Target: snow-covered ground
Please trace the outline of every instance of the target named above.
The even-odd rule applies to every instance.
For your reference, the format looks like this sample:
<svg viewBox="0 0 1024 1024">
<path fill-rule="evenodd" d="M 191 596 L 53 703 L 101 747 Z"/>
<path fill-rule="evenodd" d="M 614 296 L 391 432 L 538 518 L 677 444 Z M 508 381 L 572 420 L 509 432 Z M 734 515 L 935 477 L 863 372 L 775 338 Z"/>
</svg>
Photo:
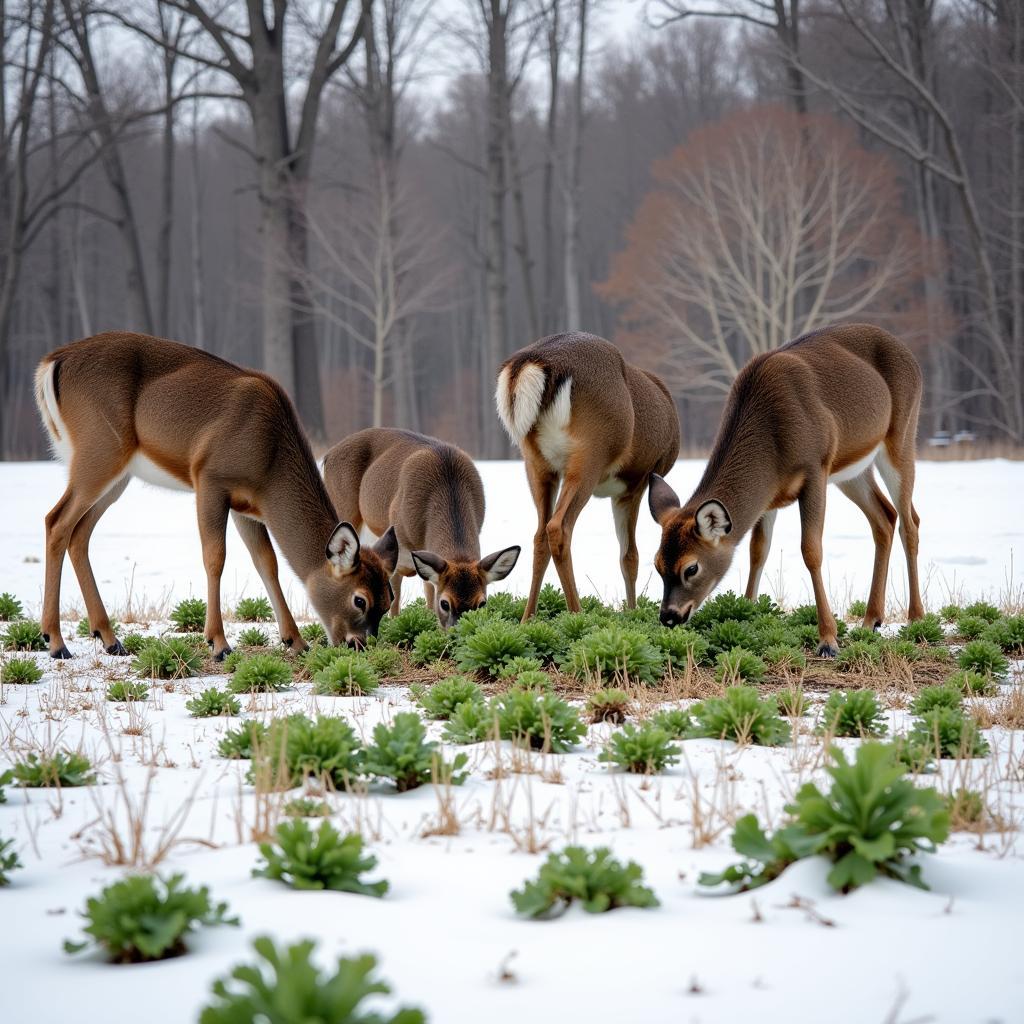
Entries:
<svg viewBox="0 0 1024 1024">
<path fill-rule="evenodd" d="M 268 932 L 281 941 L 315 936 L 321 960 L 366 950 L 376 953 L 400 1003 L 422 1006 L 435 1024 L 581 1020 L 589 1022 L 881 1021 L 1024 1021 L 1024 970 L 1017 940 L 1024 915 L 1024 864 L 1017 834 L 958 835 L 922 862 L 929 893 L 882 879 L 845 898 L 827 889 L 824 864 L 804 861 L 752 896 L 711 897 L 698 892 L 697 875 L 734 861 L 726 822 L 748 809 L 777 822 L 786 799 L 807 779 L 821 780 L 819 741 L 808 734 L 776 750 L 702 740 L 683 742 L 684 761 L 653 781 L 610 773 L 596 759 L 609 727 L 595 726 L 575 753 L 535 759 L 535 772 L 490 779 L 498 751 L 471 747 L 472 777 L 455 794 L 459 834 L 431 835 L 440 799 L 430 786 L 402 795 L 374 786 L 363 797 L 337 796 L 336 825 L 361 828 L 391 889 L 383 900 L 338 893 L 303 893 L 249 874 L 260 858 L 248 838 L 256 807 L 242 779 L 248 763 L 217 759 L 216 741 L 233 722 L 191 719 L 183 704 L 211 680 L 191 679 L 131 710 L 102 700 L 107 680 L 128 675 L 127 662 L 101 655 L 94 640 L 69 640 L 77 659 L 55 665 L 43 654 L 34 656 L 48 672 L 40 685 L 6 688 L 0 697 L 0 769 L 31 745 L 68 744 L 102 759 L 103 785 L 60 794 L 7 788 L 8 803 L 0 806 L 0 836 L 14 836 L 24 867 L 0 893 L 0 1022 L 14 1024 L 135 1021 L 180 1024 L 194 1020 L 213 979 L 250 954 L 249 939 Z M 144 840 L 152 847 L 177 812 L 180 840 L 159 870 L 182 870 L 192 884 L 206 884 L 242 918 L 242 928 L 200 929 L 184 957 L 153 965 L 114 967 L 92 954 L 71 958 L 60 951 L 63 938 L 77 937 L 84 899 L 118 877 L 121 870 L 82 856 L 100 839 L 104 811 L 124 822 L 123 792 L 139 803 L 152 773 Z M 1017 588 L 1007 574 L 1023 533 L 1024 463 L 921 464 L 917 502 L 922 518 L 922 565 L 931 575 L 928 603 L 942 604 L 950 590 L 997 597 Z M 111 610 L 125 606 L 130 585 L 136 607 L 204 591 L 191 499 L 133 485 L 102 521 L 93 543 L 93 563 Z M 544 850 L 571 843 L 610 846 L 618 857 L 638 860 L 662 906 L 591 916 L 575 910 L 549 923 L 515 918 L 507 893 L 537 872 Z M 62 471 L 53 465 L 0 465 L 0 583 L 37 611 L 42 589 L 42 521 L 62 489 Z M 859 511 L 833 491 L 825 551 L 836 604 L 865 595 L 871 563 L 870 538 Z M 387 687 L 371 698 L 316 698 L 301 684 L 283 694 L 255 698 L 245 715 L 299 711 L 345 715 L 363 734 L 409 705 L 405 688 Z M 535 522 L 519 464 L 483 465 L 489 503 L 484 549 L 529 542 Z M 594 501 L 576 529 L 575 555 L 583 589 L 609 599 L 622 594 L 608 503 Z M 970 767 L 999 814 L 1019 824 L 1024 816 L 1021 733 L 987 730 L 994 753 Z M 787 604 L 807 599 L 794 512 L 780 515 L 768 584 L 781 578 Z M 261 590 L 240 544 L 232 537 L 225 589 L 226 601 Z M 644 514 L 640 539 L 643 580 L 647 578 L 658 531 Z M 683 495 L 699 477 L 700 463 L 681 462 L 670 479 Z M 896 608 L 904 601 L 899 550 L 890 592 Z M 508 583 L 521 592 L 529 582 L 526 557 Z M 75 605 L 78 591 L 68 566 L 63 606 Z M 907 712 L 894 708 L 890 726 L 903 729 Z M 744 557 L 725 584 L 740 587 Z M 293 604 L 302 609 L 301 588 L 292 581 Z M 936 785 L 952 786 L 948 763 Z"/>
</svg>

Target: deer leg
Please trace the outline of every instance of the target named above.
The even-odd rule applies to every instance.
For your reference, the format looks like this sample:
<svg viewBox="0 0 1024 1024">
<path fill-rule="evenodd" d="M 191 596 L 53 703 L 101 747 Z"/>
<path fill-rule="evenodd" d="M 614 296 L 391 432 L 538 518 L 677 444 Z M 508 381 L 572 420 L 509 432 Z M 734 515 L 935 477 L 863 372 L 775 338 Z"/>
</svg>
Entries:
<svg viewBox="0 0 1024 1024">
<path fill-rule="evenodd" d="M 436 614 L 436 589 L 433 583 L 425 580 L 423 585 L 425 600 L 428 608 Z"/>
<path fill-rule="evenodd" d="M 801 550 L 805 564 L 811 576 L 817 613 L 820 644 L 817 652 L 819 656 L 834 657 L 838 654 L 837 625 L 829 605 L 821 573 L 822 557 L 822 538 L 824 525 L 826 481 L 820 469 L 815 473 L 810 473 L 799 498 L 801 522 Z"/>
<path fill-rule="evenodd" d="M 111 655 L 124 656 L 128 654 L 114 634 L 92 570 L 88 554 L 88 548 L 93 530 L 104 513 L 123 493 L 129 481 L 130 476 L 124 476 L 105 493 L 79 521 L 72 531 L 68 547 L 68 554 L 77 577 L 85 601 L 89 625 L 93 636 L 100 639 L 107 653 Z"/>
<path fill-rule="evenodd" d="M 221 661 L 231 650 L 225 637 L 220 598 L 220 586 L 226 554 L 226 531 L 229 508 L 229 496 L 219 488 L 201 483 L 196 489 L 198 524 L 207 579 L 207 606 L 204 636 L 212 648 L 215 660 Z"/>
<path fill-rule="evenodd" d="M 901 452 L 890 451 L 887 445 L 879 454 L 877 462 L 881 474 L 898 512 L 899 533 L 906 557 L 909 595 L 908 616 L 910 620 L 920 619 L 924 614 L 923 604 L 920 593 L 918 567 L 919 533 L 920 518 L 913 504 L 912 498 L 915 475 L 915 467 L 913 450 Z"/>
<path fill-rule="evenodd" d="M 281 642 L 286 646 L 300 652 L 307 648 L 285 599 L 280 583 L 277 556 L 265 525 L 261 522 L 232 511 L 231 517 L 238 532 L 249 553 L 270 600 L 278 625 Z"/>
<path fill-rule="evenodd" d="M 538 515 L 538 525 L 533 544 L 533 560 L 530 592 L 523 616 L 524 622 L 535 614 L 538 597 L 542 585 L 543 577 L 551 558 L 551 552 L 548 544 L 547 525 L 553 510 L 555 497 L 558 487 L 558 477 L 544 466 L 537 464 L 528 454 L 525 463 L 528 481 L 531 493 Z"/>
<path fill-rule="evenodd" d="M 886 578 L 897 517 L 896 510 L 882 493 L 874 477 L 873 471 L 869 468 L 865 473 L 855 479 L 837 483 L 838 488 L 864 513 L 870 525 L 875 545 L 875 560 L 870 590 L 863 625 L 868 628 L 877 629 L 881 625 L 884 618 Z"/>
<path fill-rule="evenodd" d="M 761 577 L 770 550 L 777 510 L 771 509 L 764 513 L 754 526 L 751 536 L 750 545 L 750 568 L 745 595 L 749 600 L 756 600 L 758 595 Z"/>
<path fill-rule="evenodd" d="M 643 494 L 642 492 L 613 499 L 613 515 L 620 552 L 620 566 L 625 586 L 627 608 L 636 608 L 636 583 L 638 572 L 639 558 L 635 535 L 638 516 Z"/>
</svg>

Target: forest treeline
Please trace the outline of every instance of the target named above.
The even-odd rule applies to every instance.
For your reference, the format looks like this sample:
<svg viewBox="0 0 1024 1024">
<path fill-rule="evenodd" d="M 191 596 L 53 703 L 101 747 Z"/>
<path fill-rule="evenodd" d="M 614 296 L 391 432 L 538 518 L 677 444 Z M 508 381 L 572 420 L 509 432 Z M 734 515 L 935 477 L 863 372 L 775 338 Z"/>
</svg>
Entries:
<svg viewBox="0 0 1024 1024">
<path fill-rule="evenodd" d="M 3 72 L 0 112 L 0 457 L 25 459 L 46 453 L 32 398 L 32 372 L 40 356 L 60 343 L 104 330 L 131 329 L 178 339 L 274 374 L 292 393 L 311 436 L 321 445 L 368 424 L 389 423 L 442 435 L 484 458 L 510 454 L 492 405 L 496 367 L 506 355 L 543 334 L 582 328 L 617 340 L 628 359 L 664 375 L 679 405 L 685 451 L 710 443 L 730 380 L 747 358 L 830 321 L 861 319 L 884 324 L 912 344 L 926 374 L 922 433 L 969 431 L 1003 445 L 1024 443 L 1024 6 L 1017 0 L 708 0 L 649 0 L 631 38 L 606 30 L 623 5 L 607 0 L 8 0 L 0 4 Z"/>
</svg>

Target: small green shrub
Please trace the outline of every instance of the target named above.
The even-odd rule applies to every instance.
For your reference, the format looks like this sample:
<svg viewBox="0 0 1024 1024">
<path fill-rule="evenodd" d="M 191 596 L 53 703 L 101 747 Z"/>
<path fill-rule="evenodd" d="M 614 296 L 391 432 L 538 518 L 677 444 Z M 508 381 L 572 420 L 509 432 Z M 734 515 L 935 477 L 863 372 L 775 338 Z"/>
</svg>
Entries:
<svg viewBox="0 0 1024 1024">
<path fill-rule="evenodd" d="M 813 626 L 817 627 L 818 623 L 817 610 L 816 605 L 812 604 L 807 604 L 796 607 L 787 617 L 787 621 L 796 626 Z"/>
<path fill-rule="evenodd" d="M 848 631 L 846 638 L 846 644 L 847 646 L 855 642 L 861 642 L 877 646 L 884 638 L 881 632 L 873 629 L 861 626 L 855 626 Z"/>
<path fill-rule="evenodd" d="M 493 704 L 497 714 L 501 738 L 539 750 L 549 750 L 556 753 L 563 753 L 572 748 L 585 735 L 586 729 L 576 709 L 552 693 L 541 693 L 515 688 L 499 696 Z"/>
<path fill-rule="evenodd" d="M 315 943 L 307 940 L 279 950 L 268 936 L 261 936 L 253 943 L 259 962 L 236 966 L 228 977 L 215 980 L 212 987 L 213 1001 L 201 1011 L 198 1024 L 312 1024 L 317 1021 L 335 1024 L 425 1024 L 426 1018 L 420 1010 L 404 1008 L 391 1014 L 364 1010 L 360 1004 L 368 997 L 390 994 L 390 987 L 372 976 L 378 964 L 373 956 L 365 955 L 353 958 L 339 958 L 334 973 L 325 973 L 310 959 Z"/>
<path fill-rule="evenodd" d="M 775 694 L 776 704 L 781 714 L 787 717 L 794 718 L 802 717 L 808 711 L 808 702 L 802 686 L 792 686 L 784 689 Z"/>
<path fill-rule="evenodd" d="M 235 610 L 235 618 L 241 621 L 254 622 L 273 622 L 274 615 L 272 607 L 267 597 L 249 597 L 239 600 Z"/>
<path fill-rule="evenodd" d="M 115 681 L 108 686 L 105 695 L 107 701 L 116 702 L 146 701 L 149 697 L 149 689 L 145 683 L 134 681 Z"/>
<path fill-rule="evenodd" d="M 206 886 L 195 889 L 183 887 L 183 874 L 175 874 L 166 878 L 150 875 L 132 875 L 103 889 L 99 896 L 89 898 L 83 915 L 89 923 L 82 929 L 92 940 L 78 943 L 64 942 L 65 953 L 77 953 L 93 945 L 103 950 L 112 963 L 138 963 L 166 959 L 186 952 L 185 939 L 197 926 L 238 925 L 238 919 L 227 917 L 227 903 L 213 904 Z"/>
<path fill-rule="evenodd" d="M 81 753 L 66 750 L 42 755 L 30 753 L 13 765 L 14 780 L 19 786 L 34 788 L 68 788 L 92 785 L 97 781 L 96 774 L 89 759 Z"/>
<path fill-rule="evenodd" d="M 750 620 L 763 612 L 763 608 L 756 603 L 731 591 L 727 591 L 706 602 L 691 617 L 688 623 L 691 627 L 703 633 L 717 623 L 731 620 L 742 621 Z"/>
<path fill-rule="evenodd" d="M 153 638 L 145 636 L 136 632 L 132 632 L 124 635 L 121 639 L 122 646 L 128 655 L 137 656 L 148 643 L 152 642 Z"/>
<path fill-rule="evenodd" d="M 466 612 L 460 617 L 451 631 L 455 636 L 457 644 L 464 641 L 484 625 L 498 617 L 488 607 L 484 606 Z"/>
<path fill-rule="evenodd" d="M 442 734 L 445 741 L 454 744 L 473 744 L 488 741 L 501 734 L 497 721 L 497 711 L 492 703 L 481 701 L 468 701 L 458 705 L 451 713 Z"/>
<path fill-rule="evenodd" d="M 327 647 L 315 646 L 310 648 L 301 654 L 299 660 L 306 674 L 312 678 L 315 674 L 328 666 L 336 659 L 346 657 L 352 653 L 350 648 L 345 647 L 325 646 Z"/>
<path fill-rule="evenodd" d="M 311 777 L 338 790 L 346 789 L 364 771 L 364 753 L 359 738 L 353 729 L 342 717 L 320 715 L 314 720 L 301 713 L 272 720 L 262 743 L 258 739 L 253 748 L 259 759 L 250 770 L 250 781 L 260 780 L 264 785 L 278 789 L 289 788 L 301 784 L 304 778 Z"/>
<path fill-rule="evenodd" d="M 481 671 L 496 677 L 504 665 L 516 657 L 534 655 L 533 649 L 519 625 L 500 618 L 495 618 L 482 625 L 469 636 L 459 642 L 456 649 L 456 663 L 461 672 Z"/>
<path fill-rule="evenodd" d="M 241 706 L 239 700 L 230 693 L 212 687 L 206 689 L 196 696 L 187 701 L 185 706 L 190 715 L 197 718 L 228 716 L 238 716 L 241 712 Z"/>
<path fill-rule="evenodd" d="M 267 727 L 257 720 L 246 720 L 239 727 L 227 730 L 218 745 L 218 753 L 221 757 L 231 759 L 251 759 L 254 754 L 254 748 L 266 741 Z"/>
<path fill-rule="evenodd" d="M 1013 654 L 1017 656 L 1024 654 L 1024 615 L 1020 615 L 1001 619 L 987 627 L 981 635 L 981 639 L 997 644 L 1004 652 Z"/>
<path fill-rule="evenodd" d="M 967 606 L 963 611 L 963 615 L 981 618 L 990 623 L 996 622 L 1001 616 L 999 609 L 989 602 L 983 601 L 978 601 Z"/>
<path fill-rule="evenodd" d="M 318 622 L 310 622 L 300 627 L 299 632 L 302 639 L 310 646 L 319 645 L 326 646 L 328 643 L 328 637 L 325 628 Z"/>
<path fill-rule="evenodd" d="M 867 612 L 867 605 L 865 601 L 861 600 L 854 600 L 848 607 L 846 615 L 846 619 L 852 621 L 859 620 L 863 620 Z"/>
<path fill-rule="evenodd" d="M 998 645 L 988 640 L 975 640 L 966 644 L 959 653 L 957 661 L 961 669 L 974 671 L 980 674 L 998 678 L 1005 676 L 1009 668 L 1009 663 Z"/>
<path fill-rule="evenodd" d="M 316 694 L 335 696 L 357 696 L 371 693 L 379 687 L 379 678 L 367 659 L 360 653 L 352 651 L 342 651 L 340 655 L 313 676 L 313 689 Z"/>
<path fill-rule="evenodd" d="M 379 677 L 390 677 L 398 675 L 402 669 L 403 661 L 401 651 L 395 646 L 381 643 L 377 643 L 365 649 L 362 653 L 371 667 Z"/>
<path fill-rule="evenodd" d="M 439 629 L 435 629 L 422 632 L 417 635 L 412 645 L 410 660 L 416 665 L 421 666 L 427 665 L 449 656 L 454 643 L 453 638 L 446 632 Z"/>
<path fill-rule="evenodd" d="M 381 621 L 378 636 L 380 641 L 406 648 L 410 648 L 420 633 L 437 629 L 438 620 L 421 598 L 404 607 L 395 617 L 386 616 Z"/>
<path fill-rule="evenodd" d="M 721 682 L 731 685 L 742 681 L 757 682 L 763 678 L 766 668 L 764 661 L 755 654 L 740 647 L 736 647 L 718 654 L 716 660 L 716 678 Z"/>
<path fill-rule="evenodd" d="M 563 592 L 549 583 L 545 583 L 539 591 L 536 612 L 537 616 L 544 619 L 553 619 L 563 612 L 567 611 L 567 605 Z"/>
<path fill-rule="evenodd" d="M 528 673 L 544 673 L 542 660 L 532 656 L 519 656 L 511 659 L 502 666 L 498 673 L 498 679 L 517 679 L 520 675 Z"/>
<path fill-rule="evenodd" d="M 990 676 L 968 669 L 962 669 L 952 673 L 946 683 L 955 686 L 965 695 L 980 696 L 994 696 L 998 691 L 998 687 Z"/>
<path fill-rule="evenodd" d="M 282 811 L 286 816 L 295 818 L 302 817 L 328 817 L 331 813 L 331 807 L 327 802 L 307 797 L 301 797 L 289 801 L 283 806 Z"/>
<path fill-rule="evenodd" d="M 821 730 L 839 737 L 875 737 L 884 735 L 887 731 L 886 716 L 879 703 L 876 694 L 871 690 L 855 690 L 844 693 L 836 691 L 831 692 L 823 708 Z"/>
<path fill-rule="evenodd" d="M 666 767 L 677 762 L 680 754 L 680 748 L 673 743 L 671 735 L 648 720 L 639 726 L 628 723 L 611 735 L 607 744 L 598 757 L 599 761 L 613 764 L 622 770 L 638 774 L 654 774 L 662 772 Z"/>
<path fill-rule="evenodd" d="M 879 643 L 875 641 L 861 640 L 854 640 L 841 647 L 835 661 L 835 665 L 838 670 L 845 672 L 867 673 L 877 667 L 881 658 Z"/>
<path fill-rule="evenodd" d="M 439 720 L 449 719 L 459 705 L 468 702 L 483 702 L 484 698 L 483 693 L 478 684 L 467 676 L 455 675 L 440 680 L 429 687 L 418 685 L 410 686 L 410 694 L 430 719 Z"/>
<path fill-rule="evenodd" d="M 816 652 L 821 642 L 817 626 L 806 625 L 808 626 L 791 626 L 791 633 L 793 640 L 804 650 L 810 652 Z"/>
<path fill-rule="evenodd" d="M 657 712 L 649 719 L 650 723 L 668 734 L 671 739 L 685 739 L 693 728 L 693 722 L 688 711 L 681 708 L 668 708 Z"/>
<path fill-rule="evenodd" d="M 203 663 L 202 655 L 194 646 L 183 638 L 172 637 L 154 639 L 143 646 L 134 660 L 132 668 L 141 678 L 154 679 L 176 679 L 189 677 L 197 674 Z"/>
<path fill-rule="evenodd" d="M 521 619 L 525 611 L 526 598 L 517 598 L 507 592 L 496 592 L 489 595 L 485 604 L 488 613 L 494 617 L 500 617 L 517 622 Z"/>
<path fill-rule="evenodd" d="M 911 715 L 919 716 L 939 707 L 949 708 L 961 711 L 963 703 L 963 693 L 959 686 L 948 681 L 945 684 L 925 687 L 916 694 L 910 706 Z"/>
<path fill-rule="evenodd" d="M 941 607 L 939 611 L 939 616 L 942 621 L 951 624 L 956 622 L 963 613 L 961 607 L 954 603 L 949 603 Z"/>
<path fill-rule="evenodd" d="M 590 913 L 604 912 L 620 907 L 654 908 L 660 905 L 652 890 L 643 885 L 643 871 L 639 865 L 631 861 L 624 865 L 613 858 L 609 849 L 602 847 L 589 851 L 579 846 L 569 846 L 560 854 L 551 853 L 541 867 L 536 879 L 526 881 L 522 889 L 513 891 L 510 895 L 516 911 L 521 915 L 532 918 L 550 918 L 561 915 L 574 901 L 579 900 L 584 910 Z"/>
<path fill-rule="evenodd" d="M 989 745 L 981 734 L 975 719 L 964 716 L 960 709 L 938 706 L 920 715 L 906 739 L 911 748 L 919 747 L 928 752 L 929 758 L 969 758 L 984 757 L 989 751 Z"/>
<path fill-rule="evenodd" d="M 0 593 L 0 621 L 8 622 L 24 618 L 24 612 L 22 604 L 14 595 L 8 592 Z"/>
<path fill-rule="evenodd" d="M 538 692 L 553 692 L 554 687 L 552 677 L 541 669 L 527 669 L 516 674 L 513 685 L 517 689 Z"/>
<path fill-rule="evenodd" d="M 929 612 L 922 618 L 905 624 L 899 631 L 899 638 L 920 644 L 937 644 L 943 642 L 945 634 L 938 616 Z"/>
<path fill-rule="evenodd" d="M 227 686 L 232 693 L 277 692 L 290 687 L 292 680 L 292 671 L 290 666 L 279 654 L 251 654 L 240 660 Z"/>
<path fill-rule="evenodd" d="M 250 627 L 243 630 L 239 633 L 238 642 L 241 645 L 247 647 L 267 647 L 271 641 L 268 633 L 258 627 Z"/>
<path fill-rule="evenodd" d="M 427 741 L 425 728 L 418 714 L 411 712 L 404 712 L 395 715 L 391 726 L 381 723 L 374 728 L 372 745 L 366 748 L 364 770 L 368 775 L 392 780 L 400 793 L 432 781 L 444 784 L 461 784 L 469 774 L 461 771 L 469 760 L 465 754 L 458 754 L 452 763 L 444 761 L 436 742 Z"/>
<path fill-rule="evenodd" d="M 908 640 L 900 638 L 882 638 L 878 644 L 879 659 L 883 667 L 890 668 L 909 662 L 919 661 L 922 656 L 922 652 L 918 645 Z M 933 648 L 931 654 L 938 654 L 944 648 Z"/>
<path fill-rule="evenodd" d="M 22 868 L 23 866 L 14 848 L 14 839 L 0 839 L 0 887 L 4 887 L 10 884 L 9 872 Z"/>
<path fill-rule="evenodd" d="M 48 649 L 38 622 L 31 620 L 17 620 L 9 624 L 0 644 L 5 649 L 27 651 L 42 651 Z"/>
<path fill-rule="evenodd" d="M 727 620 L 712 624 L 706 635 L 709 647 L 709 658 L 716 658 L 719 653 L 729 651 L 736 647 L 741 647 L 747 650 L 760 649 L 760 645 L 752 627 L 746 622 Z"/>
<path fill-rule="evenodd" d="M 799 649 L 800 643 L 795 629 L 782 619 L 772 616 L 760 616 L 748 623 L 749 631 L 755 645 L 759 653 L 763 653 L 768 647 L 781 646 Z"/>
<path fill-rule="evenodd" d="M 27 658 L 13 658 L 0 666 L 0 682 L 14 685 L 33 684 L 39 682 L 43 676 L 43 671 L 34 660 Z"/>
<path fill-rule="evenodd" d="M 763 653 L 762 658 L 766 665 L 781 671 L 796 672 L 806 670 L 807 660 L 804 651 L 797 646 L 781 645 L 773 645 L 766 648 Z"/>
<path fill-rule="evenodd" d="M 984 632 L 988 629 L 990 622 L 981 616 L 961 615 L 956 624 L 956 633 L 968 641 L 980 638 Z"/>
<path fill-rule="evenodd" d="M 611 722 L 617 724 L 624 722 L 630 706 L 630 695 L 623 690 L 615 688 L 602 688 L 590 694 L 586 703 L 586 708 L 591 722 Z"/>
<path fill-rule="evenodd" d="M 680 627 L 668 628 L 657 623 L 649 629 L 648 635 L 653 645 L 661 651 L 665 657 L 667 666 L 676 671 L 686 671 L 688 664 L 699 665 L 707 663 L 709 655 L 709 642 L 694 630 Z"/>
<path fill-rule="evenodd" d="M 380 897 L 387 893 L 388 881 L 364 882 L 361 876 L 377 867 L 377 858 L 364 852 L 363 836 L 355 832 L 342 836 L 326 819 L 314 833 L 306 821 L 300 819 L 282 823 L 277 827 L 276 842 L 261 842 L 259 848 L 266 863 L 253 870 L 253 875 L 283 882 L 299 890 L 328 890 Z"/>
<path fill-rule="evenodd" d="M 728 686 L 723 697 L 715 697 L 699 702 L 690 708 L 690 713 L 695 722 L 689 734 L 693 737 L 734 740 L 739 743 L 751 743 L 767 746 L 775 746 L 789 742 L 791 727 L 779 715 L 775 699 L 761 699 L 753 686 Z"/>
<path fill-rule="evenodd" d="M 616 623 L 611 623 L 590 633 L 572 644 L 567 653 L 564 667 L 570 674 L 586 679 L 596 675 L 607 680 L 622 678 L 652 684 L 658 682 L 664 672 L 665 656 L 642 631 L 627 629 Z"/>
<path fill-rule="evenodd" d="M 185 633 L 204 630 L 206 615 L 206 602 L 200 598 L 186 598 L 175 606 L 170 615 L 170 620 L 177 628 L 177 632 Z"/>
<path fill-rule="evenodd" d="M 833 863 L 827 879 L 832 887 L 845 893 L 870 881 L 880 874 L 926 889 L 918 864 L 907 865 L 906 858 L 921 851 L 932 851 L 949 836 L 949 815 L 942 797 L 933 789 L 921 789 L 905 778 L 892 746 L 871 742 L 860 745 L 854 762 L 848 762 L 840 749 L 831 748 L 832 763 L 826 769 L 834 781 L 827 795 L 812 783 L 806 783 L 786 810 L 794 821 L 768 837 L 752 813 L 737 820 L 732 840 L 733 848 L 747 859 L 718 873 L 705 873 L 700 876 L 701 885 L 714 886 L 727 883 L 741 891 L 757 887 L 777 878 L 790 863 L 809 856 L 822 855 Z"/>
<path fill-rule="evenodd" d="M 521 628 L 525 637 L 538 658 L 546 664 L 550 664 L 565 654 L 568 644 L 564 635 L 552 622 L 539 618 L 533 618 L 522 624 Z"/>
<path fill-rule="evenodd" d="M 578 613 L 565 612 L 557 616 L 553 622 L 564 638 L 567 647 L 607 623 L 607 617 L 597 613 L 582 611 Z"/>
</svg>

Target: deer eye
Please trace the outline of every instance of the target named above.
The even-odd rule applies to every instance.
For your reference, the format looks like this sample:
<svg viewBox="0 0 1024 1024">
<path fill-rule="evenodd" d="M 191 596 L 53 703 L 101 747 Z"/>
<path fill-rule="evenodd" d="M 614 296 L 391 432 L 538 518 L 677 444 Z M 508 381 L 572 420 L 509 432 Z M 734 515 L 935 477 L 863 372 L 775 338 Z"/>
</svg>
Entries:
<svg viewBox="0 0 1024 1024">
<path fill-rule="evenodd" d="M 367 603 L 364 597 L 360 595 L 355 595 L 353 599 L 353 603 L 356 608 L 361 611 L 365 611 L 367 607 Z"/>
<path fill-rule="evenodd" d="M 451 607 L 450 603 L 446 598 L 442 598 L 439 603 L 441 610 L 446 613 L 450 613 Z"/>
<path fill-rule="evenodd" d="M 697 574 L 699 567 L 697 563 L 693 563 L 685 569 L 683 574 L 685 579 L 691 579 Z"/>
</svg>

